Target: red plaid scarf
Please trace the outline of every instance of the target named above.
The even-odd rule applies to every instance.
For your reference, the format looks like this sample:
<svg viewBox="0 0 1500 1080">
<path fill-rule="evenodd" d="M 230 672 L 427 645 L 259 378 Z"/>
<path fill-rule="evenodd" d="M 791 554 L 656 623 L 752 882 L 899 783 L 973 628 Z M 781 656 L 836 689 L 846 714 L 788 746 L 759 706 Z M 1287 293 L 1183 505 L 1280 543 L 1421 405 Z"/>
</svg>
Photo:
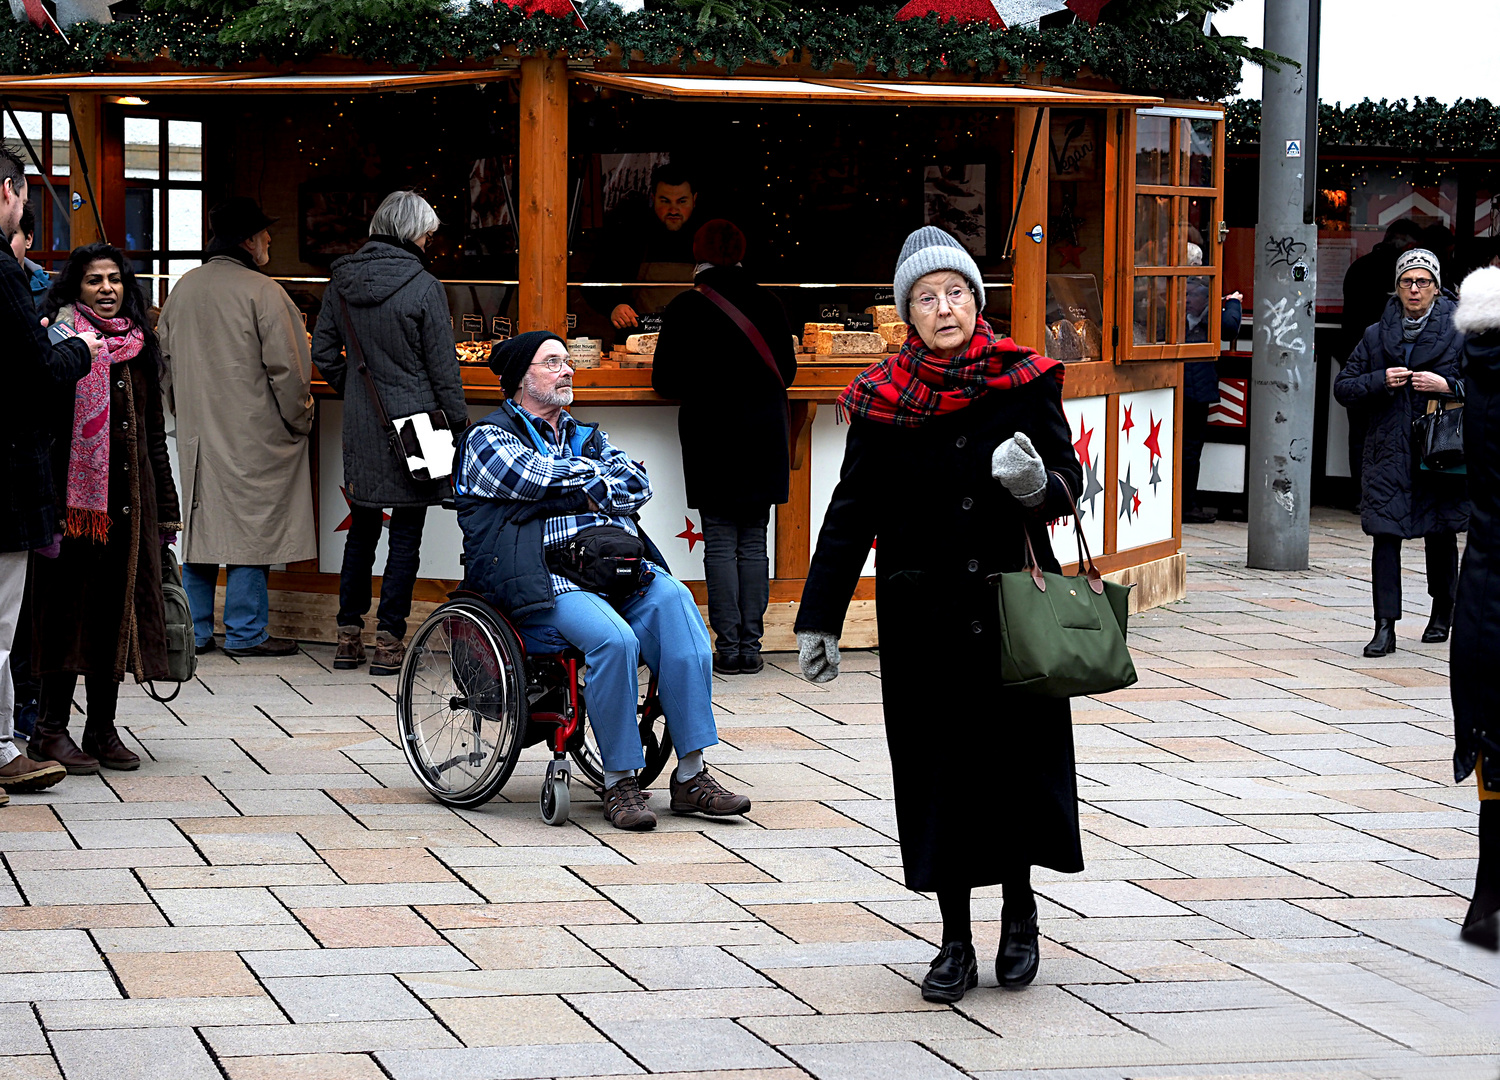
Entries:
<svg viewBox="0 0 1500 1080">
<path fill-rule="evenodd" d="M 913 329 L 899 353 L 872 364 L 847 387 L 837 401 L 840 416 L 852 416 L 903 427 L 920 427 L 929 419 L 959 410 L 989 391 L 1015 388 L 1052 371 L 1061 385 L 1064 375 L 1063 364 L 1016 343 L 1008 337 L 998 340 L 985 320 L 979 316 L 970 344 L 962 355 L 947 360 L 933 355 Z"/>
</svg>

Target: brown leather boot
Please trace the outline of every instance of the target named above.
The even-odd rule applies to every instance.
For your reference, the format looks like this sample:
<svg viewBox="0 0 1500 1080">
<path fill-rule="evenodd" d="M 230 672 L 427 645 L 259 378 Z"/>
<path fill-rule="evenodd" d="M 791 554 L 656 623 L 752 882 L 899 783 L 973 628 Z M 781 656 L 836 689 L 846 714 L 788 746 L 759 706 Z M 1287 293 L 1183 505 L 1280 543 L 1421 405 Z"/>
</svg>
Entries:
<svg viewBox="0 0 1500 1080">
<path fill-rule="evenodd" d="M 406 649 L 404 642 L 388 632 L 382 631 L 377 633 L 376 646 L 369 669 L 370 674 L 380 676 L 398 674 L 404 660 Z"/>
<path fill-rule="evenodd" d="M 361 628 L 356 626 L 339 626 L 336 652 L 333 665 L 336 670 L 353 670 L 366 661 L 366 653 Z"/>
<path fill-rule="evenodd" d="M 127 748 L 120 738 L 116 726 L 112 723 L 105 725 L 87 725 L 84 732 L 83 745 L 85 752 L 96 758 L 99 765 L 118 771 L 131 771 L 140 768 L 140 758 Z"/>
<path fill-rule="evenodd" d="M 28 741 L 27 756 L 34 761 L 53 761 L 63 766 L 69 775 L 93 775 L 98 773 L 100 765 L 99 761 L 79 747 L 72 738 L 66 726 L 59 729 L 49 726 L 44 719 L 38 721 L 33 737 Z"/>
<path fill-rule="evenodd" d="M 0 769 L 0 788 L 8 792 L 26 792 L 42 790 L 59 782 L 67 775 L 64 767 L 54 761 L 34 761 L 29 756 L 19 755 Z"/>
</svg>

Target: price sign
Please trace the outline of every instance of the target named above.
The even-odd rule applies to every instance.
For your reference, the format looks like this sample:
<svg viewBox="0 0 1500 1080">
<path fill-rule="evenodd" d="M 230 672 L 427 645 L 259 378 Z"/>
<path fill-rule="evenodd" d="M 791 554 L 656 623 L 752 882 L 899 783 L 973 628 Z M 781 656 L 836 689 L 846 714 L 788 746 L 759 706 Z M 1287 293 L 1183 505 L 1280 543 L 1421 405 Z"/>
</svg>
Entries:
<svg viewBox="0 0 1500 1080">
<path fill-rule="evenodd" d="M 819 309 L 819 321 L 832 322 L 842 321 L 848 310 L 847 304 L 841 303 L 837 304 L 822 304 Z"/>
<path fill-rule="evenodd" d="M 638 316 L 638 333 L 659 333 L 662 326 L 662 316 L 658 314 L 651 315 L 642 315 Z"/>
<path fill-rule="evenodd" d="M 849 314 L 842 319 L 846 331 L 862 331 L 871 332 L 875 331 L 874 316 L 870 314 Z"/>
<path fill-rule="evenodd" d="M 894 292 L 893 288 L 878 289 L 875 294 L 875 304 L 894 304 Z"/>
<path fill-rule="evenodd" d="M 468 335 L 468 340 L 473 341 L 477 340 L 476 335 L 484 333 L 485 321 L 482 316 L 474 314 L 462 314 L 460 328 L 461 333 Z"/>
<path fill-rule="evenodd" d="M 491 327 L 492 337 L 499 339 L 505 339 L 512 336 L 513 330 L 512 320 L 507 317 L 496 316 L 491 318 Z"/>
</svg>

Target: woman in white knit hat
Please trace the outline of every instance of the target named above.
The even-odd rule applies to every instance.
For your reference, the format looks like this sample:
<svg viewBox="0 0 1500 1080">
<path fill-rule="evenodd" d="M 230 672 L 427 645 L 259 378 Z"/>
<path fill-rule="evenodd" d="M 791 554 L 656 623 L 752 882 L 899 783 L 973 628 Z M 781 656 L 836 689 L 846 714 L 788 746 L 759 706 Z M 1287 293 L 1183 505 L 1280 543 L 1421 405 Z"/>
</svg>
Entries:
<svg viewBox="0 0 1500 1080">
<path fill-rule="evenodd" d="M 1459 373 L 1464 337 L 1453 325 L 1454 302 L 1441 295 L 1440 261 L 1433 252 L 1418 247 L 1402 254 L 1395 265 L 1395 294 L 1379 322 L 1369 326 L 1336 380 L 1333 394 L 1342 405 L 1361 408 L 1369 418 L 1361 476 L 1362 529 L 1373 538 L 1372 571 L 1375 632 L 1363 655 L 1374 658 L 1396 651 L 1395 623 L 1402 617 L 1400 548 L 1403 540 L 1423 537 L 1426 551 L 1427 585 L 1433 608 L 1422 642 L 1439 643 L 1448 640 L 1458 574 L 1457 533 L 1468 529 L 1469 506 L 1464 477 L 1422 469 L 1413 437 L 1413 421 L 1425 411 L 1428 402 L 1463 395 Z"/>
<path fill-rule="evenodd" d="M 879 539 L 876 578 L 882 692 L 905 879 L 909 889 L 937 894 L 943 921 L 943 944 L 922 986 L 924 999 L 955 1002 L 979 982 L 970 924 L 971 889 L 1002 884 L 1001 936 L 995 971 L 999 985 L 1019 989 L 1033 981 L 1038 968 L 1037 911 L 1029 880 L 1033 864 L 1069 873 L 1083 870 L 1069 702 L 1009 690 L 998 681 L 1000 641 L 996 595 L 988 575 L 1022 569 L 1028 533 L 1043 569 L 1057 570 L 1045 523 L 1071 513 L 1069 492 L 1078 493 L 1082 477 L 1061 405 L 1063 365 L 994 334 L 982 315 L 986 295 L 978 267 L 957 239 L 930 226 L 907 238 L 895 273 L 895 304 L 912 329 L 900 353 L 873 364 L 840 396 L 839 410 L 850 418 L 845 459 L 812 560 L 796 623 L 802 671 L 813 682 L 826 682 L 839 674 L 838 634 L 872 543 Z"/>
</svg>

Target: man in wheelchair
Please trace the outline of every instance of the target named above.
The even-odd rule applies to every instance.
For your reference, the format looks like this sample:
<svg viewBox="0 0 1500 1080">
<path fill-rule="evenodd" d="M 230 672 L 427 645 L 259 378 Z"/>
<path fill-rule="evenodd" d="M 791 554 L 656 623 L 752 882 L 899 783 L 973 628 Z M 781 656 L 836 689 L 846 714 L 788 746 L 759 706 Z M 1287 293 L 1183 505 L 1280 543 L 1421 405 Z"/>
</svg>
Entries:
<svg viewBox="0 0 1500 1080">
<path fill-rule="evenodd" d="M 605 769 L 604 815 L 618 829 L 646 830 L 657 824 L 634 775 L 646 763 L 637 724 L 638 664 L 642 659 L 657 676 L 659 696 L 678 761 L 670 786 L 672 812 L 727 816 L 748 812 L 751 800 L 722 788 L 705 767 L 702 750 L 719 742 L 711 706 L 711 649 L 708 633 L 689 591 L 665 571 L 665 562 L 633 518 L 652 495 L 647 471 L 610 443 L 598 426 L 578 424 L 565 408 L 573 402 L 572 367 L 562 338 L 535 330 L 495 344 L 489 361 L 508 400 L 467 432 L 460 450 L 455 483 L 469 587 L 482 594 L 510 618 L 528 651 L 548 654 L 572 645 L 586 655 L 588 714 Z M 644 547 L 643 574 L 623 596 L 587 589 L 579 581 L 594 583 L 568 556 L 593 539 L 619 548 Z"/>
</svg>

